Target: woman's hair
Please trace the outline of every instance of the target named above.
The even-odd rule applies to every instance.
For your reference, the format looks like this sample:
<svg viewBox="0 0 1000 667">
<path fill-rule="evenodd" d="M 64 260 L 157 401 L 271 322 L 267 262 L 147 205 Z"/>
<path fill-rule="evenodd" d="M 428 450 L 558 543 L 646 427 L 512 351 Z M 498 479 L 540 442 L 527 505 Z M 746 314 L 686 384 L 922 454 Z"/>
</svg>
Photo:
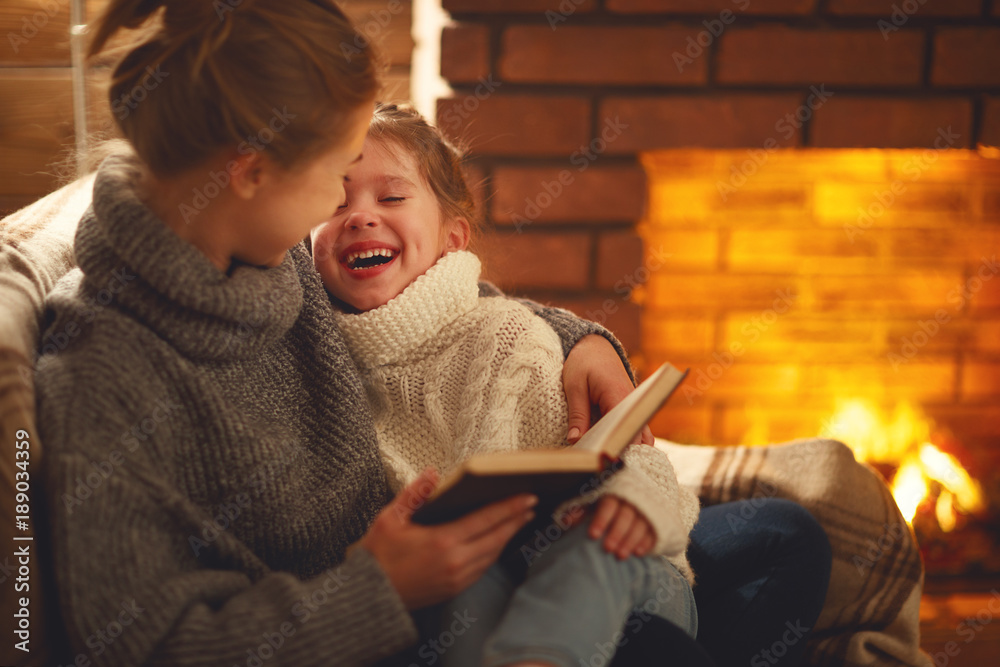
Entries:
<svg viewBox="0 0 1000 667">
<path fill-rule="evenodd" d="M 468 221 L 472 238 L 476 238 L 480 225 L 480 220 L 475 200 L 463 170 L 463 152 L 444 136 L 438 128 L 428 123 L 422 115 L 410 106 L 377 103 L 369 129 L 369 137 L 394 144 L 413 157 L 422 176 L 436 196 L 443 215 L 448 219 L 461 217 Z"/>
<path fill-rule="evenodd" d="M 154 174 L 171 175 L 201 163 L 218 150 L 231 146 L 243 154 L 262 150 L 286 170 L 302 166 L 343 140 L 346 115 L 374 98 L 380 84 L 380 65 L 373 49 L 332 0 L 111 0 L 96 26 L 88 55 L 96 56 L 119 30 L 138 28 L 157 18 L 156 31 L 122 59 L 112 74 L 109 96 L 119 129 Z"/>
</svg>

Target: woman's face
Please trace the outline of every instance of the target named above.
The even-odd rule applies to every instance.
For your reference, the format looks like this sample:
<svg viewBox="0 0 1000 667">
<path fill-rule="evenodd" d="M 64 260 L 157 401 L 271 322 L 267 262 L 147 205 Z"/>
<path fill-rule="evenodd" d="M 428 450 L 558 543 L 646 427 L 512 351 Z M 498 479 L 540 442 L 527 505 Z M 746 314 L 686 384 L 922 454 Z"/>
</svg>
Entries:
<svg viewBox="0 0 1000 667">
<path fill-rule="evenodd" d="M 344 181 L 350 168 L 359 158 L 373 111 L 373 105 L 363 105 L 346 117 L 347 129 L 344 140 L 337 146 L 316 158 L 303 169 L 290 171 L 271 166 L 268 184 L 249 203 L 250 209 L 245 219 L 239 222 L 237 245 L 243 246 L 236 257 L 254 265 L 277 266 L 283 261 L 286 251 L 306 237 L 314 227 L 330 217 L 345 200 Z"/>
<path fill-rule="evenodd" d="M 383 305 L 396 296 L 447 252 L 465 247 L 468 239 L 460 221 L 444 221 L 437 198 L 420 173 L 413 156 L 394 145 L 369 138 L 364 143 L 362 160 L 352 167 L 345 184 L 346 199 L 331 219 L 312 231 L 314 261 L 328 291 L 339 300 L 359 311 L 367 311 Z"/>
</svg>

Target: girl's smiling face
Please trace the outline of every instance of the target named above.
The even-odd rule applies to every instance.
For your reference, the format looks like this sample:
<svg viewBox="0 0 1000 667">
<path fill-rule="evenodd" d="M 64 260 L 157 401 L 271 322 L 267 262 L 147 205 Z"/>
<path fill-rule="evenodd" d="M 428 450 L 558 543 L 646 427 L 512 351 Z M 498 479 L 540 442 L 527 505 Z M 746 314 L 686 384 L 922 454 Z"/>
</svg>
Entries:
<svg viewBox="0 0 1000 667">
<path fill-rule="evenodd" d="M 400 293 L 448 252 L 466 248 L 469 236 L 469 225 L 464 219 L 444 220 L 437 198 L 419 171 L 414 157 L 396 145 L 368 138 L 364 141 L 361 160 L 352 167 L 345 182 L 346 200 L 332 217 L 311 232 L 314 262 L 327 290 L 341 302 L 359 311 L 367 311 L 383 305 Z"/>
</svg>

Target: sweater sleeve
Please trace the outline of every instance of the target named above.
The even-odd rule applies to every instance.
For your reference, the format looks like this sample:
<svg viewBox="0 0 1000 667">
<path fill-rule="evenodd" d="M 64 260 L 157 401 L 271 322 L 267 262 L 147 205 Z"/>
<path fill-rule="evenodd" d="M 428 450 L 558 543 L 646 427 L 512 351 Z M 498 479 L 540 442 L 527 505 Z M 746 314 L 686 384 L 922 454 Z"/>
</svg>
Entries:
<svg viewBox="0 0 1000 667">
<path fill-rule="evenodd" d="M 619 356 L 633 384 L 635 384 L 635 375 L 624 347 L 611 331 L 596 323 L 578 317 L 567 310 L 541 304 L 528 299 L 507 297 L 527 307 L 532 313 L 541 318 L 558 334 L 561 343 L 564 359 L 579 340 L 588 335 L 595 334 L 606 338 L 612 345 Z M 480 296 L 506 296 L 494 285 L 485 281 L 480 281 Z"/>
<path fill-rule="evenodd" d="M 73 391 L 84 382 L 48 382 L 47 373 L 40 373 L 37 385 L 43 437 L 51 446 L 46 462 L 45 480 L 55 549 L 53 559 L 65 629 L 73 652 L 100 666 L 151 665 L 218 665 L 251 664 L 288 665 L 369 664 L 416 641 L 416 632 L 400 598 L 373 557 L 364 549 L 355 549 L 338 565 L 307 579 L 270 569 L 239 542 L 222 517 L 211 548 L 197 557 L 197 540 L 204 537 L 205 514 L 177 489 L 181 481 L 170 477 L 145 452 L 162 450 L 170 428 L 157 428 L 136 452 L 124 456 L 119 445 L 137 411 L 123 390 L 115 389 L 102 393 Z"/>
<path fill-rule="evenodd" d="M 682 554 L 686 551 L 689 535 L 697 518 L 698 510 L 698 500 L 690 490 L 679 485 L 672 465 L 665 453 L 651 446 L 637 444 L 628 446 L 623 453 L 624 468 L 601 485 L 596 492 L 596 496 L 613 495 L 631 503 L 651 524 L 657 536 L 652 552 L 668 556 Z"/>
</svg>

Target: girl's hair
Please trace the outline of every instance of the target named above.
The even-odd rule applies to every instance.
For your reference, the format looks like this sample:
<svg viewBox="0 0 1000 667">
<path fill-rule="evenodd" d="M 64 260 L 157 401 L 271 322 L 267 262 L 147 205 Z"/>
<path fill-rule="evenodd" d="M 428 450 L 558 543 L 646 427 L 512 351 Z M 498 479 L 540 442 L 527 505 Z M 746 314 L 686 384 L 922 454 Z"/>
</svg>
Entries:
<svg viewBox="0 0 1000 667">
<path fill-rule="evenodd" d="M 345 115 L 374 98 L 380 84 L 380 65 L 373 48 L 331 0 L 111 0 L 97 24 L 88 55 L 95 57 L 120 29 L 141 27 L 154 18 L 160 21 L 153 34 L 124 57 L 112 74 L 109 96 L 119 129 L 154 174 L 170 175 L 197 165 L 222 148 L 234 147 L 242 154 L 262 150 L 286 170 L 302 166 L 343 140 Z"/>
<path fill-rule="evenodd" d="M 428 123 L 422 115 L 410 106 L 378 103 L 369 128 L 369 136 L 374 139 L 391 142 L 413 157 L 422 176 L 436 196 L 445 219 L 461 217 L 468 221 L 472 238 L 476 238 L 481 223 L 473 194 L 463 171 L 464 153 L 444 136 L 438 128 Z"/>
</svg>

